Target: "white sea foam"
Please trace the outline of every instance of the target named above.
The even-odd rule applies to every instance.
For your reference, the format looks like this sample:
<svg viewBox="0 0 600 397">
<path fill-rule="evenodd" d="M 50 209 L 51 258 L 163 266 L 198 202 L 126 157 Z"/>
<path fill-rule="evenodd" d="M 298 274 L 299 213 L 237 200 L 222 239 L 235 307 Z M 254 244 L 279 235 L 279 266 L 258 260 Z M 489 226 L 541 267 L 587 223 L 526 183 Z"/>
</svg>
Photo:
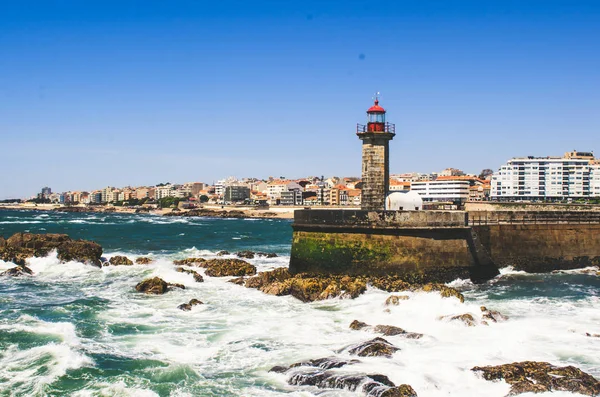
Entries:
<svg viewBox="0 0 600 397">
<path fill-rule="evenodd" d="M 0 327 L 0 332 L 23 332 L 33 334 L 50 334 L 59 336 L 62 342 L 58 343 L 50 343 L 21 351 L 16 344 L 10 345 L 4 352 L 0 352 L 0 390 L 9 390 L 16 395 L 43 395 L 45 387 L 53 382 L 69 370 L 94 365 L 93 360 L 80 351 L 81 344 L 79 339 L 76 335 L 74 326 L 70 323 L 61 322 L 53 323 L 39 320 L 31 316 L 23 315 L 17 321 L 9 323 L 1 322 Z"/>
<path fill-rule="evenodd" d="M 194 256 L 216 258 L 216 252 L 192 248 L 167 256 L 156 255 L 151 265 L 93 267 L 74 262 L 61 264 L 54 253 L 45 258 L 30 258 L 29 263 L 36 276 L 31 280 L 51 286 L 58 282 L 71 286 L 81 293 L 111 302 L 96 315 L 99 335 L 91 339 L 79 338 L 75 327 L 69 323 L 46 323 L 24 315 L 17 322 L 2 324 L 0 332 L 26 332 L 56 334 L 62 342 L 24 350 L 11 347 L 10 354 L 0 354 L 0 366 L 1 390 L 9 390 L 20 381 L 27 389 L 18 389 L 25 393 L 37 391 L 70 368 L 93 365 L 88 354 L 111 354 L 134 359 L 154 359 L 169 365 L 155 369 L 152 376 L 161 376 L 183 365 L 199 378 L 192 383 L 214 390 L 214 395 L 272 396 L 312 396 L 315 388 L 287 386 L 285 375 L 267 372 L 273 366 L 335 355 L 349 358 L 348 354 L 339 352 L 343 347 L 377 337 L 373 332 L 350 330 L 348 326 L 355 319 L 372 325 L 386 324 L 425 334 L 418 340 L 394 336 L 384 338 L 401 349 L 391 358 L 361 358 L 361 363 L 341 370 L 384 374 L 397 384 L 408 383 L 423 397 L 460 396 L 505 396 L 510 387 L 503 382 L 487 382 L 471 371 L 472 366 L 499 364 L 527 360 L 547 361 L 559 365 L 574 365 L 596 376 L 600 376 L 600 346 L 595 339 L 584 336 L 586 332 L 600 333 L 600 296 L 591 296 L 578 300 L 563 300 L 543 297 L 490 300 L 485 289 L 478 289 L 466 280 L 455 280 L 452 285 L 466 290 L 467 301 L 463 305 L 455 298 L 442 298 L 438 293 L 404 292 L 410 298 L 395 306 L 385 306 L 384 302 L 391 294 L 372 288 L 356 299 L 338 299 L 304 304 L 292 297 L 278 297 L 228 283 L 228 278 L 205 277 L 205 283 L 196 283 L 191 275 L 176 272 L 171 260 Z M 146 385 L 92 380 L 78 395 L 155 396 Z M 186 290 L 174 289 L 165 295 L 151 296 L 138 293 L 133 288 L 141 280 L 154 276 L 185 285 Z M 509 316 L 509 321 L 469 327 L 458 321 L 439 320 L 443 316 L 471 313 L 478 323 L 482 318 L 481 305 Z M 289 257 L 257 258 L 250 260 L 260 271 L 288 265 Z M 52 358 L 49 373 L 36 376 L 36 364 L 44 354 Z M 205 302 L 186 313 L 176 308 L 193 298 Z M 179 396 L 196 395 L 186 385 L 171 393 Z M 322 396 L 357 396 L 351 392 L 331 391 Z M 107 257 L 124 254 L 134 260 L 134 253 L 106 252 Z M 573 396 L 569 393 L 554 393 L 553 396 Z M 503 269 L 503 274 L 514 274 L 512 270 Z M 231 377 L 221 376 L 226 373 L 236 374 Z M 192 268 L 202 274 L 202 268 Z M 130 328 L 132 332 L 117 332 Z"/>
</svg>

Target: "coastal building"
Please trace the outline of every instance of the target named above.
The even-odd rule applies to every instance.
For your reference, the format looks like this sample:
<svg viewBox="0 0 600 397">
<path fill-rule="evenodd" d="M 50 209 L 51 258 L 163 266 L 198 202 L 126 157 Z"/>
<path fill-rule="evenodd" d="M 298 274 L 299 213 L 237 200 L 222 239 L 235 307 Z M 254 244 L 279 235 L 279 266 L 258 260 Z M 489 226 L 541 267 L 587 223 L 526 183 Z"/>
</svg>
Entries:
<svg viewBox="0 0 600 397">
<path fill-rule="evenodd" d="M 546 201 L 553 201 L 578 198 L 600 197 L 600 190 L 599 165 L 592 152 L 573 151 L 565 153 L 562 157 L 536 157 L 532 156 L 512 158 L 491 177 L 491 199 L 501 201 L 507 200 Z"/>
<path fill-rule="evenodd" d="M 296 190 L 303 191 L 302 186 L 297 183 L 293 181 L 285 180 L 274 180 L 269 182 L 267 187 L 267 191 L 266 193 L 269 198 L 270 204 L 277 204 L 281 199 L 281 194 L 287 191 Z"/>
<path fill-rule="evenodd" d="M 457 205 L 462 205 L 469 199 L 469 191 L 470 185 L 469 181 L 463 180 L 437 180 L 435 181 L 422 181 L 412 182 L 411 187 L 411 191 L 417 192 L 420 195 L 424 202 L 451 202 Z"/>
<path fill-rule="evenodd" d="M 250 187 L 243 185 L 231 185 L 226 187 L 224 193 L 224 201 L 231 203 L 242 202 L 245 200 L 250 198 Z"/>
<path fill-rule="evenodd" d="M 303 204 L 303 192 L 299 189 L 294 189 L 282 192 L 281 191 L 280 200 L 280 205 L 294 205 L 298 206 Z"/>
<path fill-rule="evenodd" d="M 464 176 L 465 174 L 463 171 L 455 168 L 446 168 L 437 175 L 440 177 L 445 177 L 460 176 Z"/>
<path fill-rule="evenodd" d="M 385 121 L 386 113 L 384 108 L 380 106 L 377 98 L 374 105 L 367 110 L 367 125 L 357 124 L 356 134 L 362 142 L 362 182 L 363 182 L 361 207 L 364 210 L 383 210 L 385 206 L 385 198 L 388 193 L 389 187 L 389 142 L 395 135 L 395 125 Z"/>
<path fill-rule="evenodd" d="M 396 179 L 390 179 L 389 190 L 390 192 L 399 191 L 406 191 L 410 190 L 411 186 L 411 182 L 404 181 L 400 181 Z"/>
</svg>

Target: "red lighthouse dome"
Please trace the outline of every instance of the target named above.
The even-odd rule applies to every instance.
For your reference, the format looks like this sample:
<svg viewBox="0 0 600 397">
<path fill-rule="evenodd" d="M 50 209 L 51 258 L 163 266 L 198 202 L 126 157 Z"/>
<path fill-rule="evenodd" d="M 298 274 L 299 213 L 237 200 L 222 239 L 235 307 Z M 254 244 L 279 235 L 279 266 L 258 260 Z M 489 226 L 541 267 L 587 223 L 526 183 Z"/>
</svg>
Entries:
<svg viewBox="0 0 600 397">
<path fill-rule="evenodd" d="M 379 101 L 377 97 L 376 97 L 373 105 L 367 111 L 367 125 L 357 124 L 357 134 L 359 135 L 367 133 L 386 133 L 394 135 L 395 133 L 395 128 L 394 124 L 386 123 L 386 110 L 379 105 Z"/>
<path fill-rule="evenodd" d="M 380 106 L 379 107 L 379 103 L 378 99 L 376 99 L 373 106 L 370 107 L 367 111 L 367 113 L 386 113 L 385 109 Z"/>
</svg>

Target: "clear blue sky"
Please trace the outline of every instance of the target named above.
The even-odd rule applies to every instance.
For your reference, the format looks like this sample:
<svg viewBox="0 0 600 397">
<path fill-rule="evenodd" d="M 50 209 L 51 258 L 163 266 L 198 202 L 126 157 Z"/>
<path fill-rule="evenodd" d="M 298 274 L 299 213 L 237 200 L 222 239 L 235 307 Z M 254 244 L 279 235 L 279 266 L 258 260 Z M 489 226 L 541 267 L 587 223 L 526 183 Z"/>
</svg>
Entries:
<svg viewBox="0 0 600 397">
<path fill-rule="evenodd" d="M 374 92 L 382 91 L 381 103 L 388 111 L 388 120 L 396 123 L 397 136 L 391 143 L 391 172 L 430 172 L 453 166 L 473 173 L 485 168 L 496 169 L 510 157 L 525 155 L 559 155 L 568 150 L 600 150 L 600 1 L 557 0 L 389 1 L 252 1 L 2 0 L 0 4 L 0 198 L 29 196 L 47 185 L 58 191 L 170 182 L 211 181 L 228 176 L 284 176 L 289 178 L 317 174 L 345 176 L 360 174 L 360 142 L 355 135 L 355 123 L 363 122 Z"/>
</svg>

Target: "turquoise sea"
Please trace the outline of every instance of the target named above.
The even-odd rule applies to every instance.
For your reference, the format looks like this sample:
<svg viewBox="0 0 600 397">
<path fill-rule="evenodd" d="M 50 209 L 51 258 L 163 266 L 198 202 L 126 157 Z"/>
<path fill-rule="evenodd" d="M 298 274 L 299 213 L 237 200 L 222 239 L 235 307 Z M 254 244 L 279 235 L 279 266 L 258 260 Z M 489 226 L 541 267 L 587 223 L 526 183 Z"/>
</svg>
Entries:
<svg viewBox="0 0 600 397">
<path fill-rule="evenodd" d="M 574 365 L 600 379 L 600 338 L 586 337 L 585 332 L 600 334 L 600 279 L 595 268 L 546 275 L 526 274 L 503 268 L 501 276 L 479 286 L 460 279 L 450 284 L 465 293 L 466 303 L 434 293 L 405 293 L 411 298 L 394 307 L 383 304 L 390 294 L 370 287 L 360 298 L 303 303 L 291 297 L 271 296 L 227 282 L 228 278 L 205 277 L 205 283 L 195 283 L 191 275 L 176 272 L 171 261 L 191 256 L 214 257 L 219 250 L 277 252 L 278 258 L 249 259 L 260 271 L 288 265 L 291 242 L 291 222 L 287 220 L 257 220 L 189 218 L 89 213 L 66 213 L 23 211 L 0 211 L 0 235 L 7 237 L 16 232 L 63 233 L 102 244 L 106 258 L 117 255 L 154 257 L 154 264 L 97 268 L 79 263 L 60 263 L 54 254 L 29 260 L 34 277 L 0 278 L 0 396 L 361 396 L 358 392 L 289 386 L 285 374 L 267 372 L 271 367 L 316 358 L 344 355 L 339 349 L 377 336 L 368 332 L 354 331 L 347 326 L 355 319 L 372 324 L 394 325 L 426 335 L 417 340 L 393 336 L 385 338 L 401 349 L 391 358 L 378 357 L 364 358 L 350 370 L 384 374 L 397 384 L 410 383 L 420 396 L 505 396 L 510 387 L 502 382 L 487 382 L 469 370 L 474 366 L 529 360 L 547 361 L 557 365 Z M 186 285 L 186 290 L 176 290 L 160 296 L 148 296 L 135 292 L 134 285 L 151 275 Z M 440 320 L 441 316 L 470 313 L 479 321 L 483 305 L 509 316 L 508 321 L 468 327 L 461 323 Z M 184 313 L 176 306 L 195 297 L 206 303 Z M 0 272 L 14 265 L 0 261 Z M 551 396 L 573 396 L 560 391 Z"/>
</svg>

